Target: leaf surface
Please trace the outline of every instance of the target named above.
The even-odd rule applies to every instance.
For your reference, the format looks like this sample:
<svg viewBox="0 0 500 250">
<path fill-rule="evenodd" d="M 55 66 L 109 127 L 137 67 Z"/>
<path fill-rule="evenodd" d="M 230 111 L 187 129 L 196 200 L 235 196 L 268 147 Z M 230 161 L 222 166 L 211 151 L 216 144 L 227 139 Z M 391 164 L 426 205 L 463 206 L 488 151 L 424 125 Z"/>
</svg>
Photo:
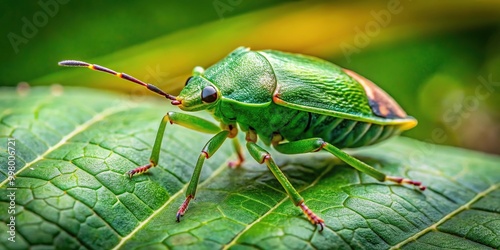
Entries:
<svg viewBox="0 0 500 250">
<path fill-rule="evenodd" d="M 77 249 L 158 249 L 177 248 L 210 249 L 223 248 L 246 249 L 383 249 L 396 248 L 411 249 L 434 248 L 486 249 L 500 247 L 500 157 L 465 150 L 428 144 L 401 137 L 372 147 L 347 151 L 388 174 L 422 180 L 429 188 L 424 192 L 405 186 L 380 182 L 356 171 L 329 154 L 322 153 L 287 156 L 270 151 L 292 183 L 302 194 L 308 206 L 325 220 L 326 228 L 320 233 L 290 201 L 277 181 L 264 165 L 257 164 L 248 156 L 243 168 L 229 169 L 227 162 L 235 159 L 231 144 L 226 142 L 215 155 L 205 162 L 196 198 L 179 224 L 175 222 L 175 213 L 184 199 L 184 192 L 201 149 L 210 136 L 167 124 L 159 166 L 142 175 L 129 179 L 125 173 L 131 169 L 147 163 L 160 119 L 168 111 L 177 110 L 166 102 L 145 98 L 138 101 L 125 96 L 87 89 L 67 88 L 61 93 L 54 93 L 48 88 L 34 88 L 22 96 L 11 89 L 3 89 L 0 95 L 0 219 L 0 249 L 25 249 L 29 247 Z M 8 138 L 15 138 L 16 168 L 14 186 L 8 182 Z M 8 241 L 10 216 L 15 216 L 16 234 L 15 243 Z M 15 193 L 15 214 L 8 214 L 11 192 Z"/>
</svg>

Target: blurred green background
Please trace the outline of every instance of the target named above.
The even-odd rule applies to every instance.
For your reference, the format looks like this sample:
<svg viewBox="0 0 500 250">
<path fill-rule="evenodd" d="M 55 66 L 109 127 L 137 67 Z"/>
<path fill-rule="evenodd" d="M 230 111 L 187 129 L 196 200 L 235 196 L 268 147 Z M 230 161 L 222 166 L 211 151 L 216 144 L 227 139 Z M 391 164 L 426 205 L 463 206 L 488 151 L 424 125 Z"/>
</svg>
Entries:
<svg viewBox="0 0 500 250">
<path fill-rule="evenodd" d="M 42 0 L 38 1 L 1 1 L 1 45 L 0 90 L 10 87 L 31 85 L 44 85 L 83 86 L 121 91 L 132 96 L 151 95 L 138 86 L 112 77 L 82 69 L 59 68 L 56 62 L 66 59 L 84 60 L 106 66 L 152 83 L 173 94 L 178 93 L 194 66 L 208 67 L 222 58 L 238 46 L 248 46 L 254 49 L 274 49 L 318 56 L 355 71 L 372 80 L 394 97 L 408 113 L 419 120 L 419 125 L 404 135 L 433 143 L 452 145 L 500 154 L 500 0 L 464 1 L 413 1 L 409 0 L 361 1 L 269 1 L 257 0 L 169 1 L 126 2 L 122 1 L 71 1 Z M 169 108 L 166 101 L 165 110 Z"/>
</svg>

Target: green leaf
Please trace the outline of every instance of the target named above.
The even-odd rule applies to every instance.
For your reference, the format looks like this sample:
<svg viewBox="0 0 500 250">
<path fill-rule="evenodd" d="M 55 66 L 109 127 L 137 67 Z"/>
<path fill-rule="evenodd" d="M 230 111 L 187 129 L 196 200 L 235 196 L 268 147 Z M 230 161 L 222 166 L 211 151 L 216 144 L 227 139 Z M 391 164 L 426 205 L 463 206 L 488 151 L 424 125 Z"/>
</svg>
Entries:
<svg viewBox="0 0 500 250">
<path fill-rule="evenodd" d="M 422 180 L 429 188 L 422 192 L 411 187 L 379 182 L 355 170 L 328 154 L 322 153 L 287 156 L 271 151 L 287 176 L 304 197 L 308 206 L 325 220 L 326 228 L 320 233 L 290 201 L 277 181 L 264 165 L 257 164 L 248 156 L 242 168 L 232 169 L 227 167 L 228 161 L 236 159 L 230 143 L 225 143 L 215 155 L 205 162 L 196 198 L 180 223 L 175 223 L 175 213 L 185 197 L 183 193 L 201 149 L 210 136 L 193 132 L 178 126 L 167 125 L 159 166 L 129 180 L 126 171 L 147 163 L 159 122 L 166 111 L 176 109 L 163 100 L 144 98 L 139 100 L 121 95 L 79 88 L 65 88 L 62 93 L 49 88 L 33 88 L 27 93 L 17 93 L 12 89 L 3 89 L 0 95 L 0 161 L 1 165 L 0 186 L 0 249 L 50 248 L 71 249 L 130 249 L 203 248 L 268 249 L 311 248 L 324 249 L 342 248 L 371 249 L 404 248 L 409 249 L 436 248 L 487 249 L 500 247 L 500 157 L 459 149 L 428 144 L 400 137 L 372 147 L 348 152 L 388 174 Z M 8 138 L 15 138 L 16 170 L 12 187 L 8 180 Z M 15 217 L 15 243 L 8 241 L 10 216 Z M 15 214 L 9 214 L 9 206 L 14 206 Z M 10 197 L 15 197 L 15 205 L 10 204 Z"/>
</svg>

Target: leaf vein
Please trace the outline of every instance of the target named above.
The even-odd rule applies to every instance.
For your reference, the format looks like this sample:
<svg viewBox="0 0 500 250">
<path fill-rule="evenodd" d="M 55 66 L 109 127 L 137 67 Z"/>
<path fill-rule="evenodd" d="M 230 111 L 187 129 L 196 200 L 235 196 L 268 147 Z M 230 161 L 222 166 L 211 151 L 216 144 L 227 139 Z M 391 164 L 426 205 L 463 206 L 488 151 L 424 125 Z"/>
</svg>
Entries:
<svg viewBox="0 0 500 250">
<path fill-rule="evenodd" d="M 78 200 L 76 196 L 72 195 L 71 192 L 66 192 L 73 189 L 74 188 L 71 188 L 66 191 L 61 188 L 53 183 L 51 180 L 46 181 L 49 182 L 54 186 L 65 192 L 65 195 L 67 195 L 75 200 L 75 202 L 79 202 L 89 209 L 89 210 L 93 212 L 93 213 L 96 217 L 101 219 L 103 223 L 107 226 L 114 232 L 118 235 L 119 235 L 118 231 L 110 225 L 106 219 L 99 214 L 100 213 L 95 212 L 94 208 L 87 204 L 81 200 Z M 35 199 L 31 200 L 34 201 Z M 96 191 L 98 190 L 97 188 Z"/>
<path fill-rule="evenodd" d="M 59 224 L 50 220 L 44 216 L 43 217 L 43 212 L 42 214 L 38 214 L 38 213 L 32 210 L 25 206 L 23 206 L 24 210 L 27 211 L 28 211 L 41 217 L 44 219 L 43 222 L 40 222 L 41 225 L 44 222 L 49 223 L 62 230 L 62 232 L 65 232 L 80 243 L 80 245 L 82 245 L 86 247 L 87 249 L 91 249 L 92 247 L 88 245 L 73 233 L 72 232 L 67 230 Z M 27 239 L 29 238 L 25 237 L 23 238 Z"/>
</svg>

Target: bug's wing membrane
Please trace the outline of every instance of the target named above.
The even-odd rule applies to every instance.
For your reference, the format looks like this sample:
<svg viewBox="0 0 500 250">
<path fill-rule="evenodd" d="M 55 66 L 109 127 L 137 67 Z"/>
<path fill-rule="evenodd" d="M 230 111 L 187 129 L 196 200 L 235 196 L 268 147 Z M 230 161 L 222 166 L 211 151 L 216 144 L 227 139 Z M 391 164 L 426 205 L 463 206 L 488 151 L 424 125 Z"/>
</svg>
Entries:
<svg viewBox="0 0 500 250">
<path fill-rule="evenodd" d="M 360 75 L 350 70 L 344 69 L 342 70 L 362 85 L 365 91 L 371 108 L 374 114 L 380 117 L 389 118 L 406 118 L 407 116 L 406 112 L 402 109 L 396 101 L 383 90 L 371 81 Z"/>
<path fill-rule="evenodd" d="M 387 106 L 380 101 L 389 96 L 376 86 L 378 99 L 370 99 L 366 92 L 366 87 L 358 82 L 358 80 L 345 72 L 342 68 L 329 62 L 320 59 L 297 54 L 293 54 L 276 51 L 261 51 L 260 53 L 268 60 L 272 67 L 276 76 L 277 82 L 273 100 L 277 104 L 304 111 L 355 120 L 371 122 L 379 124 L 404 124 L 408 123 L 408 127 L 416 125 L 415 119 L 406 115 L 395 101 L 390 102 L 395 105 L 394 110 L 400 109 L 403 115 L 401 116 L 383 116 L 376 113 L 376 109 L 380 109 Z M 385 96 L 381 94 L 383 92 Z"/>
</svg>

